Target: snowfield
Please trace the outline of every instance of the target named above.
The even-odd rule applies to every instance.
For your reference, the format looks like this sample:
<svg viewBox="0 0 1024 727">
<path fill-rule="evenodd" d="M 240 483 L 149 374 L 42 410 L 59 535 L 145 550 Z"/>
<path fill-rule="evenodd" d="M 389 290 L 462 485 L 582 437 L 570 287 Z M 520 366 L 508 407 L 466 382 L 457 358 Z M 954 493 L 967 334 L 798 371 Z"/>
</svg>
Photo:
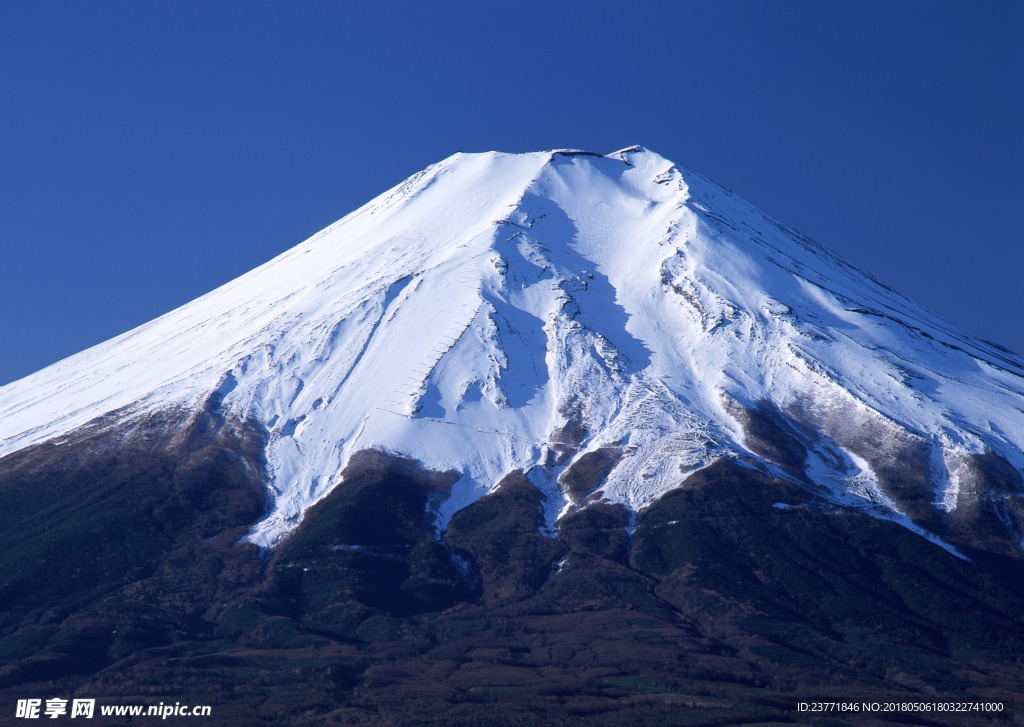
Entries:
<svg viewBox="0 0 1024 727">
<path fill-rule="evenodd" d="M 436 515 L 439 526 L 514 470 L 522 470 L 548 497 L 547 529 L 577 503 L 559 485 L 558 476 L 585 454 L 608 446 L 622 452 L 599 496 L 636 512 L 718 457 L 732 457 L 780 476 L 795 477 L 758 453 L 738 412 L 767 407 L 820 434 L 805 437 L 808 478 L 838 504 L 852 505 L 920 531 L 880 482 L 878 458 L 925 451 L 937 509 L 954 511 L 968 494 L 969 456 L 992 452 L 1024 471 L 1024 360 L 965 333 L 713 183 L 638 146 L 605 156 L 579 152 L 456 154 L 414 176 L 296 247 L 238 279 L 156 320 L 0 389 L 0 456 L 65 434 L 110 411 L 126 419 L 155 409 L 197 407 L 215 392 L 223 410 L 269 431 L 266 456 L 274 510 L 248 537 L 267 548 L 296 526 L 305 510 L 332 489 L 353 452 L 375 447 L 460 476 Z"/>
</svg>

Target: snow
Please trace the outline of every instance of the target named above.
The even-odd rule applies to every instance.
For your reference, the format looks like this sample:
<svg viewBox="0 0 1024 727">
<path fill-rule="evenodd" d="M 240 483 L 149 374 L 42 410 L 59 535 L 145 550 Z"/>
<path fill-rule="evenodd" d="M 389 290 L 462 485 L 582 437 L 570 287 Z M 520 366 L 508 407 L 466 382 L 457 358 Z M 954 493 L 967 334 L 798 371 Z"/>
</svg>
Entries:
<svg viewBox="0 0 1024 727">
<path fill-rule="evenodd" d="M 563 152 L 458 154 L 426 169 L 276 259 L 167 315 L 0 389 L 0 456 L 67 433 L 101 415 L 119 410 L 124 418 L 164 407 L 194 407 L 217 390 L 225 410 L 269 431 L 266 458 L 275 507 L 249 538 L 270 547 L 298 523 L 304 511 L 332 489 L 352 454 L 369 446 L 415 459 L 427 468 L 460 473 L 450 498 L 436 507 L 438 527 L 514 470 L 524 471 L 546 496 L 546 532 L 575 504 L 558 486 L 558 477 L 577 457 L 604 446 L 622 446 L 625 454 L 606 480 L 602 497 L 637 511 L 678 485 L 684 476 L 725 455 L 757 460 L 727 402 L 772 402 L 780 411 L 811 411 L 835 441 L 812 455 L 812 469 L 837 503 L 861 504 L 874 514 L 916 527 L 879 488 L 869 463 L 841 442 L 843 421 L 871 422 L 928 442 L 942 484 L 935 505 L 956 508 L 962 462 L 972 453 L 994 450 L 1020 470 L 1024 464 L 1024 361 L 966 334 L 701 176 L 638 146 L 605 156 Z"/>
</svg>

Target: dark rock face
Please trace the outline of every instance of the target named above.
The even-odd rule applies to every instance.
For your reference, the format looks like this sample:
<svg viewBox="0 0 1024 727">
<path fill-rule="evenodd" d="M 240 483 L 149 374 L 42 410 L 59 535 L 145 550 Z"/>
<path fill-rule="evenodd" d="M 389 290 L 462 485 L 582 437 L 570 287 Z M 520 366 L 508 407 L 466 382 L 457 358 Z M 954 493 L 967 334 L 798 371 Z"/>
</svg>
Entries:
<svg viewBox="0 0 1024 727">
<path fill-rule="evenodd" d="M 622 454 L 618 448 L 608 447 L 603 447 L 591 452 L 585 453 L 563 472 L 559 479 L 559 483 L 563 491 L 576 502 L 583 500 L 590 495 L 603 484 L 608 475 L 621 458 Z"/>
<path fill-rule="evenodd" d="M 465 568 L 446 546 L 437 540 L 426 510 L 431 494 L 444 494 L 457 477 L 424 472 L 408 461 L 369 451 L 354 456 L 341 483 L 324 499 L 310 510 L 303 525 L 275 550 L 272 562 L 272 582 L 264 597 L 266 606 L 320 629 L 329 628 L 344 636 L 358 631 L 373 616 L 402 617 L 444 609 L 474 598 L 476 594 Z"/>
<path fill-rule="evenodd" d="M 32 447 L 0 460 L 0 495 L 6 505 L 0 510 L 0 647 L 7 665 L 0 674 L 0 684 L 96 671 L 141 648 L 170 643 L 182 635 L 205 629 L 221 603 L 233 597 L 240 585 L 257 582 L 263 570 L 256 547 L 237 544 L 253 522 L 262 516 L 266 503 L 259 478 L 262 433 L 224 422 L 209 410 L 188 416 L 172 413 L 135 420 L 111 431 L 98 427 L 81 431 L 66 440 Z"/>
<path fill-rule="evenodd" d="M 796 698 L 921 701 L 948 698 L 1018 700 L 1024 697 L 1024 568 L 1020 554 L 976 524 L 1021 522 L 1012 497 L 965 514 L 948 532 L 970 534 L 970 563 L 898 525 L 822 504 L 810 483 L 772 478 L 737 461 L 720 461 L 690 477 L 631 521 L 624 508 L 597 502 L 573 510 L 558 523 L 557 538 L 540 533 L 543 496 L 521 473 L 510 473 L 495 491 L 455 514 L 443 533 L 436 533 L 430 505 L 447 494 L 456 474 L 424 472 L 412 462 L 373 451 L 354 456 L 339 486 L 308 512 L 302 524 L 270 553 L 239 541 L 265 510 L 260 474 L 263 432 L 219 417 L 213 401 L 203 411 L 97 423 L 62 442 L 35 447 L 0 460 L 0 706 L 12 710 L 17 697 L 86 695 L 106 704 L 180 702 L 211 705 L 217 725 L 353 724 L 628 725 L 790 721 Z M 779 411 L 752 412 L 748 426 L 786 468 L 801 466 L 803 430 Z M 599 487 L 615 455 L 610 451 L 576 466 L 562 482 L 580 504 Z M 1019 491 L 1020 475 L 996 458 L 972 462 L 990 492 Z M 926 724 L 989 722 L 980 715 L 932 715 Z"/>
<path fill-rule="evenodd" d="M 952 512 L 948 523 L 950 536 L 985 552 L 1017 557 L 1024 542 L 1024 480 L 1006 459 L 992 452 L 971 456 L 963 468 L 961 489 L 956 509 Z"/>
<path fill-rule="evenodd" d="M 1005 458 L 994 452 L 967 456 L 957 472 L 960 485 L 955 508 L 947 512 L 938 502 L 946 473 L 937 471 L 936 460 L 943 457 L 937 446 L 879 416 L 851 407 L 834 406 L 835 411 L 823 411 L 806 403 L 783 413 L 768 401 L 745 407 L 732 399 L 727 404 L 731 415 L 742 425 L 749 450 L 777 466 L 796 483 L 804 483 L 810 496 L 823 492 L 808 470 L 809 453 L 813 451 L 839 469 L 844 448 L 863 458 L 877 478 L 880 489 L 916 524 L 986 563 L 994 557 L 1019 558 L 1024 540 L 1024 478 Z"/>
<path fill-rule="evenodd" d="M 445 540 L 471 563 L 479 574 L 482 582 L 482 603 L 491 604 L 520 601 L 536 592 L 554 570 L 557 562 L 565 553 L 565 548 L 558 541 L 540 534 L 538 528 L 542 523 L 542 493 L 521 473 L 512 473 L 505 478 L 494 492 L 457 512 L 446 529 Z"/>
<path fill-rule="evenodd" d="M 804 659 L 807 666 L 818 657 L 836 661 L 833 668 L 852 661 L 867 669 L 855 656 L 871 654 L 880 633 L 886 634 L 885 649 L 898 661 L 898 654 L 906 654 L 912 663 L 921 649 L 950 654 L 966 649 L 998 651 L 1005 638 L 1020 641 L 1024 634 L 1017 620 L 1018 590 L 897 525 L 850 511 L 821 512 L 813 507 L 796 487 L 722 461 L 691 477 L 683 488 L 667 495 L 639 517 L 632 561 L 635 567 L 660 578 L 659 589 L 682 610 L 693 607 L 693 592 L 716 595 L 723 611 L 741 614 L 746 632 L 775 642 L 777 649 L 799 651 L 798 642 L 806 639 Z M 849 677 L 864 679 L 868 673 L 857 671 Z"/>
<path fill-rule="evenodd" d="M 742 425 L 747 437 L 747 444 L 754 453 L 778 465 L 787 473 L 798 478 L 806 478 L 805 470 L 808 456 L 808 450 L 801 438 L 797 425 L 768 402 L 761 402 L 755 407 L 744 407 L 736 402 L 730 402 L 729 411 Z"/>
</svg>

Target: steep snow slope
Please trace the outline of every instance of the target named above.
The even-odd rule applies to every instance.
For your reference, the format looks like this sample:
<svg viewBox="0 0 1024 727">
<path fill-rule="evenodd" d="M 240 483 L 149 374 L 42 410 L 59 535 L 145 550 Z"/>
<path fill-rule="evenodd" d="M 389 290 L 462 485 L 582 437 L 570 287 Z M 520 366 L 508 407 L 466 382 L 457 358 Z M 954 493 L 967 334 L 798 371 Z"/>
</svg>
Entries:
<svg viewBox="0 0 1024 727">
<path fill-rule="evenodd" d="M 969 336 L 702 177 L 639 147 L 605 156 L 576 152 L 458 154 L 432 166 L 264 266 L 146 325 L 0 389 L 0 455 L 65 433 L 114 410 L 125 419 L 152 409 L 196 406 L 214 393 L 226 412 L 266 428 L 268 474 L 275 509 L 250 537 L 270 546 L 297 523 L 304 510 L 330 490 L 353 452 L 372 447 L 412 457 L 431 470 L 455 470 L 460 478 L 437 513 L 440 524 L 517 468 L 549 496 L 548 528 L 579 499 L 560 488 L 558 476 L 587 453 L 610 448 L 619 453 L 599 496 L 637 511 L 718 457 L 729 456 L 801 482 L 834 502 L 858 506 L 921 531 L 922 505 L 950 513 L 972 498 L 987 497 L 1012 533 L 1019 527 L 1011 514 L 1021 492 L 986 493 L 976 458 L 995 454 L 1018 474 L 1024 466 L 1024 361 Z M 799 467 L 770 454 L 752 421 L 790 443 Z M 912 463 L 924 476 L 891 471 L 900 460 Z"/>
</svg>

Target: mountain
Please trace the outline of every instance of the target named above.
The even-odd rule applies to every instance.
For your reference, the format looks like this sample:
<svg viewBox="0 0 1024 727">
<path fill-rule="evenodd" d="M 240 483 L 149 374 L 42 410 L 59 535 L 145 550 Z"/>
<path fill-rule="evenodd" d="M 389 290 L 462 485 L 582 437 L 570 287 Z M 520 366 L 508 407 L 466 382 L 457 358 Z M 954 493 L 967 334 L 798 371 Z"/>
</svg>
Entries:
<svg viewBox="0 0 1024 727">
<path fill-rule="evenodd" d="M 1011 700 L 1023 694 L 1024 359 L 971 336 L 706 179 L 638 146 L 607 155 L 568 150 L 530 154 L 457 154 L 423 171 L 267 264 L 148 324 L 0 389 L 0 488 L 9 506 L 0 518 L 1 694 L 31 694 L 41 685 L 110 698 L 178 695 L 216 705 L 226 723 L 637 723 L 729 720 L 794 719 L 793 695 Z M 494 703 L 516 705 L 522 715 L 495 716 Z"/>
</svg>

